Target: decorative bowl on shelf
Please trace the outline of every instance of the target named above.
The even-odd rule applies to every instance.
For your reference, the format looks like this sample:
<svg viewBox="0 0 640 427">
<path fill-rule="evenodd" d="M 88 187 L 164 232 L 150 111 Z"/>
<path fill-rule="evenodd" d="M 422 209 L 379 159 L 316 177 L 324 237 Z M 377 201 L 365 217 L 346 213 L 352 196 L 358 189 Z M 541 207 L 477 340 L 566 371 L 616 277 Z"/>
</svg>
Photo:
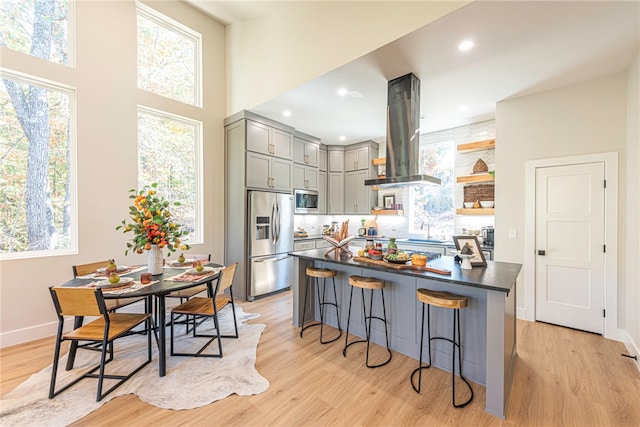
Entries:
<svg viewBox="0 0 640 427">
<path fill-rule="evenodd" d="M 474 204 L 474 202 L 464 202 L 464 208 L 470 209 L 473 208 Z"/>
<path fill-rule="evenodd" d="M 492 208 L 495 206 L 495 202 L 493 201 L 480 201 L 480 206 L 483 208 Z"/>
</svg>

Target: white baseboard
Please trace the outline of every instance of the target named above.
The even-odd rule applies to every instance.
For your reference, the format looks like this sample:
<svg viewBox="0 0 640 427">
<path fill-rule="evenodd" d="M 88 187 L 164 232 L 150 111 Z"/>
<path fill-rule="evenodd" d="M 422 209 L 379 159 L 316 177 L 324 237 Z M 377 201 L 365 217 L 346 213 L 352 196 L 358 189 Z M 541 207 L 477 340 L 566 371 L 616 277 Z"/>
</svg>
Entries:
<svg viewBox="0 0 640 427">
<path fill-rule="evenodd" d="M 31 327 L 7 332 L 0 334 L 0 348 L 21 344 L 43 338 L 54 336 L 57 334 L 58 321 L 48 323 Z"/>
<path fill-rule="evenodd" d="M 640 370 L 640 347 L 637 342 L 636 344 L 629 333 L 625 331 L 626 335 L 626 339 L 623 341 L 628 351 L 628 354 L 632 356 L 636 355 L 637 359 L 635 362 L 636 367 Z"/>
<path fill-rule="evenodd" d="M 526 316 L 526 309 L 524 308 L 517 307 L 516 312 L 517 319 L 522 320 L 528 320 Z"/>
<path fill-rule="evenodd" d="M 57 320 L 52 322 L 26 328 L 0 333 L 0 348 L 21 344 L 43 338 L 56 336 L 58 324 Z M 122 311 L 127 312 L 144 312 L 144 303 L 141 301 L 123 308 Z M 71 328 L 72 323 L 69 319 L 65 319 L 65 330 Z"/>
</svg>

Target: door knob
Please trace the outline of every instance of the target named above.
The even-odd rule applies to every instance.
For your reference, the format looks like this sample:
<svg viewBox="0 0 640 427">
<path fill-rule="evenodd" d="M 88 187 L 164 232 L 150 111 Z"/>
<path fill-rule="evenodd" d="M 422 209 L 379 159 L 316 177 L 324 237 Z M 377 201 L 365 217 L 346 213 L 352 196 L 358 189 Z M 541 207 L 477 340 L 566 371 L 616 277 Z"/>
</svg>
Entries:
<svg viewBox="0 0 640 427">
<path fill-rule="evenodd" d="M 537 251 L 538 255 L 543 256 L 544 256 L 546 255 L 546 251 L 544 250 L 539 250 Z"/>
</svg>

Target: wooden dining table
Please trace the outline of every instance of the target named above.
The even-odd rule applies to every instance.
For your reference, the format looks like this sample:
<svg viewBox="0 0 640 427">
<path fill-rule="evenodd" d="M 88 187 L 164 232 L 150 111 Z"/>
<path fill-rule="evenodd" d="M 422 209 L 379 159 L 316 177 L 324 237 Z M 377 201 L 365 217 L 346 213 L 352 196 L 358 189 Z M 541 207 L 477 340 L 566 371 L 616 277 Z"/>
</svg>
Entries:
<svg viewBox="0 0 640 427">
<path fill-rule="evenodd" d="M 182 268 L 164 267 L 162 274 L 152 276 L 152 284 L 141 286 L 134 291 L 128 290 L 122 294 L 112 291 L 102 293 L 106 299 L 146 297 L 149 303 L 145 305 L 149 313 L 154 314 L 152 305 L 154 298 L 157 305 L 157 320 L 152 324 L 157 325 L 157 336 L 159 367 L 159 377 L 166 376 L 166 300 L 166 295 L 173 292 L 197 286 L 216 280 L 219 275 L 218 271 L 212 275 L 204 275 L 201 279 L 192 281 L 175 281 L 170 279 L 186 271 Z M 77 277 L 66 282 L 60 286 L 76 287 L 85 286 L 100 279 L 98 278 L 91 278 Z M 67 364 L 67 371 L 73 366 L 78 345 L 77 341 L 73 341 L 70 346 Z M 135 271 L 122 276 L 132 278 L 136 281 L 140 281 L 140 275 L 147 272 L 146 268 Z M 80 327 L 83 322 L 83 317 L 77 316 L 74 321 L 74 328 Z M 223 266 L 213 263 L 207 263 L 206 267 L 218 268 Z"/>
</svg>

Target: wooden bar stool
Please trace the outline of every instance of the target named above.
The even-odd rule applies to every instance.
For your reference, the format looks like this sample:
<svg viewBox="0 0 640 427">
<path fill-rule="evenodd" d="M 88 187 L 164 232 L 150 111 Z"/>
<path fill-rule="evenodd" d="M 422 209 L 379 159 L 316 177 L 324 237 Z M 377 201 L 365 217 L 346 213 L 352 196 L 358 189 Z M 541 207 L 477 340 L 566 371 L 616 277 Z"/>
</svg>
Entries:
<svg viewBox="0 0 640 427">
<path fill-rule="evenodd" d="M 341 337 L 342 333 L 340 325 L 340 320 L 339 309 L 337 303 L 337 297 L 335 281 L 336 271 L 321 268 L 307 267 L 306 272 L 307 277 L 305 289 L 304 304 L 303 309 L 302 326 L 300 332 L 300 336 L 302 339 L 304 330 L 310 327 L 320 325 L 320 344 L 327 344 L 335 341 Z M 306 313 L 306 309 L 308 297 L 308 290 L 311 278 L 315 278 L 316 289 L 320 310 L 320 322 L 304 325 Z M 335 306 L 338 325 L 339 335 L 327 341 L 323 340 L 323 329 L 325 321 L 325 306 Z M 326 296 L 326 278 L 331 278 L 333 282 L 334 302 L 328 302 Z M 322 293 L 320 290 L 320 282 L 322 285 Z"/>
<path fill-rule="evenodd" d="M 452 378 L 452 403 L 455 408 L 460 408 L 465 406 L 473 400 L 473 390 L 467 379 L 463 377 L 462 371 L 461 354 L 460 346 L 461 342 L 460 327 L 460 315 L 459 310 L 466 307 L 468 303 L 467 297 L 457 295 L 444 291 L 436 291 L 425 289 L 417 289 L 417 298 L 422 304 L 422 321 L 420 345 L 420 354 L 419 367 L 413 371 L 410 378 L 413 389 L 420 394 L 421 386 L 421 374 L 423 369 L 427 369 L 431 367 L 431 340 L 444 340 L 452 343 L 452 364 L 451 368 Z M 453 323 L 453 339 L 442 337 L 431 337 L 430 324 L 430 306 L 435 306 L 454 310 Z M 455 404 L 455 358 L 456 348 L 458 355 L 458 369 L 460 378 L 467 384 L 470 392 L 470 397 L 464 402 L 460 404 Z M 424 330 L 424 308 L 427 304 L 427 324 L 429 363 L 423 367 L 422 363 Z M 416 386 L 414 380 L 415 373 L 418 373 L 418 385 Z"/>
<path fill-rule="evenodd" d="M 343 352 L 343 356 L 346 357 L 347 348 L 351 345 L 357 343 L 367 343 L 366 358 L 366 366 L 369 368 L 375 368 L 386 365 L 392 359 L 392 354 L 389 345 L 389 336 L 386 315 L 386 311 L 384 297 L 384 289 L 385 285 L 383 280 L 367 277 L 353 275 L 349 277 L 349 283 L 351 287 L 346 336 Z M 371 332 L 371 322 L 373 318 L 384 322 L 385 328 L 386 347 L 389 354 L 388 359 L 381 363 L 373 365 L 369 363 L 369 355 Z M 357 340 L 350 343 L 348 341 L 349 329 L 353 292 L 354 286 L 361 289 L 363 311 L 365 324 L 366 340 Z M 383 312 L 383 317 L 373 316 L 372 310 L 373 300 L 373 295 L 375 290 L 380 290 Z M 367 314 L 364 292 L 365 288 L 370 290 L 369 313 Z"/>
</svg>

